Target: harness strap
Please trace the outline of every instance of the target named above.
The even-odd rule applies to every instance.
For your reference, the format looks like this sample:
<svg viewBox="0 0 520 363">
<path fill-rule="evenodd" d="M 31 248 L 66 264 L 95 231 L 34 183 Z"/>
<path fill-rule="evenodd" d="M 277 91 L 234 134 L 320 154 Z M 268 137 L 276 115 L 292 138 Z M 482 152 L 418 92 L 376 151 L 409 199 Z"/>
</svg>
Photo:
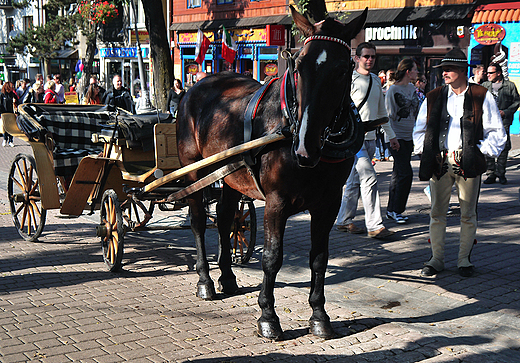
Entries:
<svg viewBox="0 0 520 363">
<path fill-rule="evenodd" d="M 252 122 L 256 116 L 257 111 L 261 100 L 272 83 L 279 78 L 273 78 L 267 83 L 258 89 L 248 103 L 245 113 L 244 120 L 244 143 L 251 141 L 252 135 Z M 255 165 L 254 155 L 257 153 L 253 150 L 249 150 L 243 154 L 244 159 L 248 165 Z"/>
<path fill-rule="evenodd" d="M 251 140 L 252 130 L 252 122 L 256 116 L 257 111 L 261 100 L 265 94 L 267 90 L 274 81 L 279 78 L 273 78 L 267 83 L 261 86 L 255 93 L 248 103 L 245 113 L 244 122 L 244 143 Z"/>
<path fill-rule="evenodd" d="M 297 102 L 295 93 L 296 91 L 295 86 L 295 82 L 291 77 L 287 76 L 293 72 L 289 69 L 287 69 L 283 76 L 280 89 L 281 107 L 282 113 L 287 120 L 289 121 L 289 125 L 293 127 L 297 124 L 297 120 L 292 109 L 297 105 Z M 289 79 L 289 82 L 286 80 Z"/>
</svg>

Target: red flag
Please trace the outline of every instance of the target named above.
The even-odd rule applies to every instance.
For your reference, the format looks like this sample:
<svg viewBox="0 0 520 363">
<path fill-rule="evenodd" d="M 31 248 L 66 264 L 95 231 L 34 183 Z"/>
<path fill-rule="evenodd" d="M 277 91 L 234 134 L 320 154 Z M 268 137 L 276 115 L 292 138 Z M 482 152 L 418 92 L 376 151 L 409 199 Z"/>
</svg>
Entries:
<svg viewBox="0 0 520 363">
<path fill-rule="evenodd" d="M 222 56 L 227 62 L 232 63 L 233 63 L 237 51 L 237 47 L 235 43 L 230 34 L 226 31 L 225 27 L 223 27 L 222 44 Z"/>
<path fill-rule="evenodd" d="M 196 59 L 195 60 L 198 64 L 202 64 L 205 58 L 205 55 L 211 43 L 209 39 L 205 36 L 201 30 L 199 28 L 197 35 L 197 43 L 195 55 Z"/>
</svg>

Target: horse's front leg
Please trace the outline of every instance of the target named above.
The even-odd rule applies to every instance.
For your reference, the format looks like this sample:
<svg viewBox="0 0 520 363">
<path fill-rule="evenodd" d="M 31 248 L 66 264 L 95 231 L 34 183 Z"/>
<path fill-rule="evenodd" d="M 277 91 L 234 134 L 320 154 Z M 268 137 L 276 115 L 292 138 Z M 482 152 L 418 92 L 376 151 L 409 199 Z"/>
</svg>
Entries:
<svg viewBox="0 0 520 363">
<path fill-rule="evenodd" d="M 329 254 L 328 248 L 329 240 L 329 234 L 334 222 L 335 216 L 331 216 L 322 210 L 311 215 L 311 249 L 310 254 L 311 282 L 311 288 L 309 298 L 309 302 L 313 310 L 310 320 L 310 333 L 321 338 L 329 339 L 335 336 L 329 317 L 324 308 L 325 302 L 324 290 L 325 278 Z"/>
<path fill-rule="evenodd" d="M 213 300 L 216 296 L 214 284 L 209 274 L 209 264 L 206 256 L 205 241 L 206 219 L 206 211 L 203 204 L 203 195 L 201 190 L 200 192 L 194 193 L 189 200 L 190 212 L 190 218 L 191 228 L 194 235 L 196 246 L 197 255 L 196 270 L 199 276 L 199 280 L 197 284 L 197 296 L 205 300 Z"/>
<path fill-rule="evenodd" d="M 271 204 L 267 202 L 264 213 L 264 246 L 262 256 L 262 265 L 264 276 L 262 285 L 258 300 L 259 305 L 262 311 L 262 314 L 258 321 L 258 334 L 264 337 L 275 340 L 280 340 L 283 333 L 278 316 L 276 314 L 274 307 L 275 302 L 274 295 L 274 287 L 277 274 L 282 266 L 283 256 L 283 238 L 287 217 L 283 216 L 280 211 L 268 206 Z"/>
<path fill-rule="evenodd" d="M 217 222 L 219 234 L 219 255 L 218 262 L 221 273 L 219 280 L 219 290 L 226 294 L 233 294 L 237 292 L 238 288 L 236 281 L 236 277 L 232 271 L 231 249 L 230 236 L 231 228 L 234 218 L 237 204 L 241 197 L 240 193 L 232 189 L 224 183 L 224 185 L 221 199 L 217 205 Z"/>
</svg>

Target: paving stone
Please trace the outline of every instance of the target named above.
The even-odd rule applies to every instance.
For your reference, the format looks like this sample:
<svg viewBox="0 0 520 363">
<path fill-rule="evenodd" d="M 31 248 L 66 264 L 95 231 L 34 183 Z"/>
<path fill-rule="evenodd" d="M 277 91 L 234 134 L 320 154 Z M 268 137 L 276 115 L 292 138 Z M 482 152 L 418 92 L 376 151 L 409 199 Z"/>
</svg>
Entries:
<svg viewBox="0 0 520 363">
<path fill-rule="evenodd" d="M 4 262 L 0 289 L 0 362 L 23 362 L 39 358 L 44 362 L 80 361 L 85 362 L 249 362 L 458 362 L 515 362 L 519 353 L 520 323 L 520 272 L 515 259 L 520 251 L 520 229 L 516 223 L 520 169 L 508 170 L 509 185 L 483 187 L 479 204 L 479 242 L 472 256 L 478 272 L 472 278 L 461 279 L 456 270 L 458 218 L 449 217 L 446 251 L 446 270 L 434 279 L 421 278 L 419 273 L 423 263 L 429 258 L 427 214 L 415 213 L 427 203 L 422 191 L 426 183 L 414 180 L 408 206 L 412 222 L 398 226 L 388 220 L 388 227 L 398 231 L 396 240 L 381 242 L 332 230 L 330 242 L 331 259 L 327 270 L 326 307 L 338 337 L 327 341 L 308 335 L 308 320 L 312 312 L 308 304 L 309 282 L 308 258 L 309 244 L 309 213 L 303 213 L 289 219 L 284 246 L 284 265 L 278 275 L 275 292 L 277 312 L 285 332 L 283 342 L 273 342 L 254 336 L 260 311 L 257 301 L 262 275 L 258 254 L 249 265 L 233 267 L 242 292 L 235 296 L 220 296 L 216 301 L 202 301 L 195 296 L 198 277 L 193 270 L 195 255 L 191 231 L 129 232 L 125 237 L 125 271 L 119 274 L 107 273 L 92 229 L 100 217 L 83 216 L 74 220 L 57 218 L 58 211 L 49 210 L 46 231 L 41 239 L 48 243 L 29 243 L 20 240 L 12 225 L 5 200 L 0 194 L 0 224 L 5 232 L 0 237 L 0 253 Z M 376 163 L 382 204 L 386 201 L 391 163 Z M 215 261 L 217 250 L 215 230 L 207 230 L 211 272 L 215 282 L 219 275 Z M 175 212 L 158 212 L 153 218 L 178 218 Z M 257 214 L 262 215 L 264 206 L 258 201 Z M 259 223 L 259 243 L 263 237 L 263 225 Z M 520 159 L 512 158 L 509 164 L 520 165 Z M 401 305 L 381 309 L 394 301 Z M 357 223 L 364 223 L 361 210 Z M 418 163 L 415 159 L 411 162 L 416 171 Z M 0 156 L 0 181 L 3 170 Z M 520 146 L 520 136 L 514 140 Z"/>
</svg>

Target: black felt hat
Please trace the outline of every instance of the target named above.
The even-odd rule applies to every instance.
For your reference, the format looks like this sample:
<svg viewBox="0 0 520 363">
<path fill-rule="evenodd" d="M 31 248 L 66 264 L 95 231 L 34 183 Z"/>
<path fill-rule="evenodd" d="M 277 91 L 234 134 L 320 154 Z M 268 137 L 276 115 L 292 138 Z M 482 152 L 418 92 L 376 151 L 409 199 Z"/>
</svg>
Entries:
<svg viewBox="0 0 520 363">
<path fill-rule="evenodd" d="M 462 68 L 468 68 L 467 57 L 463 51 L 459 48 L 455 48 L 451 50 L 450 50 L 441 61 L 442 62 L 438 65 L 433 67 L 436 68 L 447 66 L 454 66 Z"/>
</svg>

